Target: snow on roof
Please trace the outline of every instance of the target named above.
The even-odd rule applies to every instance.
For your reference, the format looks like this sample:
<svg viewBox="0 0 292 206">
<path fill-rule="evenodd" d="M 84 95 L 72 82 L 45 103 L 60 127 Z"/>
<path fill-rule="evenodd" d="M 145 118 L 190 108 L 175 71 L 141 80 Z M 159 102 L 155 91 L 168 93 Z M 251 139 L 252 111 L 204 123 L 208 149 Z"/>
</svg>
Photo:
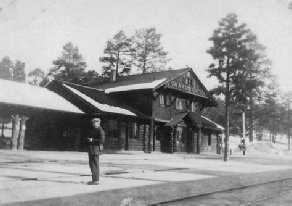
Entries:
<svg viewBox="0 0 292 206">
<path fill-rule="evenodd" d="M 63 85 L 74 93 L 88 102 L 92 105 L 96 107 L 98 109 L 104 112 L 116 113 L 128 115 L 135 116 L 137 115 L 133 113 L 128 110 L 122 108 L 109 105 L 105 104 L 100 104 L 102 103 L 97 102 L 91 98 L 75 89 L 65 84 L 63 84 Z"/>
<path fill-rule="evenodd" d="M 35 86 L 28 84 L 5 80 L 0 79 L 0 86 L 1 90 L 0 95 L 0 103 L 3 103 L 17 105 L 32 107 L 47 109 L 83 114 L 84 113 L 74 105 L 69 102 L 62 97 L 55 93 L 45 88 Z"/>
<path fill-rule="evenodd" d="M 105 89 L 105 93 L 119 92 L 122 91 L 136 90 L 147 89 L 153 89 L 166 80 L 166 78 L 164 78 L 162 79 L 156 80 L 151 82 L 138 84 L 134 84 L 123 86 L 114 87 L 114 88 Z"/>
<path fill-rule="evenodd" d="M 208 117 L 200 116 L 205 119 L 206 119 L 206 120 L 211 122 L 216 125 L 217 129 L 224 130 L 224 126 L 223 128 L 222 126 L 207 118 Z"/>
</svg>

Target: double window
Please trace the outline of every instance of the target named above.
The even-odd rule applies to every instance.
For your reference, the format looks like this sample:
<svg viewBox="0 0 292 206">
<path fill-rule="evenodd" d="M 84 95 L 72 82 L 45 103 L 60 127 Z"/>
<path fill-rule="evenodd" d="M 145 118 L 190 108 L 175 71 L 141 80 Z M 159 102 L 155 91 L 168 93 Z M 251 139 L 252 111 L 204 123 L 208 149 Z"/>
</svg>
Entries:
<svg viewBox="0 0 292 206">
<path fill-rule="evenodd" d="M 165 94 L 160 94 L 159 97 L 159 105 L 163 107 L 169 106 L 170 104 L 170 96 L 169 96 Z"/>
</svg>

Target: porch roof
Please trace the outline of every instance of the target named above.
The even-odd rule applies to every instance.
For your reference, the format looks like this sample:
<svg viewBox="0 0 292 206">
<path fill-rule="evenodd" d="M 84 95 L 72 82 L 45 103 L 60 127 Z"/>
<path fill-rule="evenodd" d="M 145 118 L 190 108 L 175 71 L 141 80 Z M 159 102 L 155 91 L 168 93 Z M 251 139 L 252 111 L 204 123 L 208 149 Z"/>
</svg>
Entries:
<svg viewBox="0 0 292 206">
<path fill-rule="evenodd" d="M 202 122 L 203 127 L 210 128 L 216 130 L 218 130 L 223 131 L 224 129 L 225 128 L 220 125 L 207 118 L 208 117 L 201 116 Z"/>
<path fill-rule="evenodd" d="M 66 112 L 84 114 L 82 111 L 59 95 L 45 88 L 40 87 L 24 83 L 22 83 L 6 80 L 0 79 L 0 86 L 1 90 L 0 95 L 0 104 L 12 105 L 28 107 L 53 110 Z"/>
<path fill-rule="evenodd" d="M 167 126 L 174 126 L 178 124 L 183 121 L 185 121 L 185 122 L 198 127 L 201 126 L 204 128 L 208 128 L 214 130 L 218 130 L 223 131 L 224 129 L 223 127 L 209 119 L 207 117 L 201 116 L 197 113 L 193 112 L 185 112 L 176 115 L 168 122 L 164 125 Z"/>
</svg>

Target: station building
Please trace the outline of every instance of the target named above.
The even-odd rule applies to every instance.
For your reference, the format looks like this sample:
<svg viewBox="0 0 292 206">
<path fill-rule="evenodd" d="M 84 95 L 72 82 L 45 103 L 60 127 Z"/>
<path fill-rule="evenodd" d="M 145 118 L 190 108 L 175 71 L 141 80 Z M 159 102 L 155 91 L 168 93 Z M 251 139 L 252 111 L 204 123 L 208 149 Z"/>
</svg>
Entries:
<svg viewBox="0 0 292 206">
<path fill-rule="evenodd" d="M 48 109 L 38 109 L 27 113 L 26 131 L 24 149 L 33 150 L 57 150 L 86 151 L 86 141 L 91 129 L 91 119 L 98 116 L 101 120 L 101 125 L 107 134 L 104 147 L 108 151 L 141 151 L 148 152 L 157 151 L 169 153 L 181 152 L 198 154 L 206 152 L 219 153 L 220 136 L 224 128 L 200 114 L 204 108 L 218 106 L 191 68 L 177 70 L 171 70 L 159 72 L 125 76 L 116 76 L 114 71 L 109 78 L 102 78 L 92 82 L 85 86 L 55 80 L 49 83 L 46 88 L 68 102 L 73 109 L 67 109 L 57 110 L 53 107 Z M 33 105 L 29 107 L 21 107 L 21 111 L 32 111 Z M 58 100 L 54 97 L 51 104 L 56 105 Z M 10 108 L 13 103 L 9 105 L 4 104 Z"/>
</svg>

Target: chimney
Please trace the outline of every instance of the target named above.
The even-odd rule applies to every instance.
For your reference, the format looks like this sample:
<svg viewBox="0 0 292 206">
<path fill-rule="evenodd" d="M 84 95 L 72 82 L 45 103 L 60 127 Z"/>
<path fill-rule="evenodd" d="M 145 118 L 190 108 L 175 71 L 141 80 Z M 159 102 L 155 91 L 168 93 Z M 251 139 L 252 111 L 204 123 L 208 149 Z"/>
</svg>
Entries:
<svg viewBox="0 0 292 206">
<path fill-rule="evenodd" d="M 116 80 L 116 73 L 115 69 L 112 69 L 110 75 L 110 82 L 115 82 Z"/>
</svg>

